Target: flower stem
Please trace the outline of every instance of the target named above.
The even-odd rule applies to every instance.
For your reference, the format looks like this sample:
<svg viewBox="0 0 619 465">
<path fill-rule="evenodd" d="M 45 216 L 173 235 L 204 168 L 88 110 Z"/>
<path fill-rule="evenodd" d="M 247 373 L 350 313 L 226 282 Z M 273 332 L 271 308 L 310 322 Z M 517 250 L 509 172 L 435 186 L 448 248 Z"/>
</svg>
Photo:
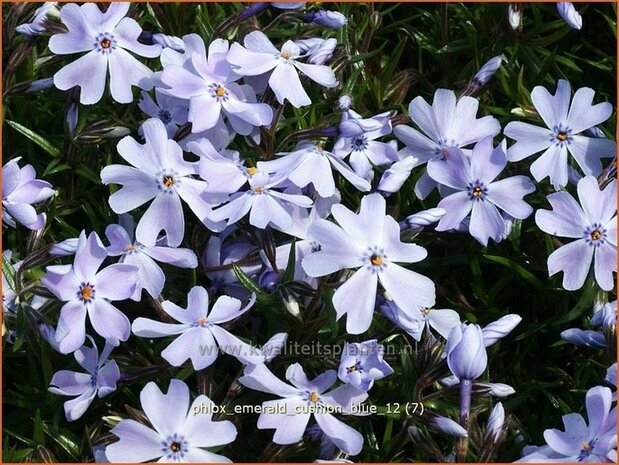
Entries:
<svg viewBox="0 0 619 465">
<path fill-rule="evenodd" d="M 470 409 L 472 386 L 471 380 L 460 380 L 460 425 L 468 431 L 468 426 Z M 468 437 L 458 438 L 456 448 L 457 462 L 461 463 L 466 461 L 466 457 L 468 448 Z"/>
</svg>

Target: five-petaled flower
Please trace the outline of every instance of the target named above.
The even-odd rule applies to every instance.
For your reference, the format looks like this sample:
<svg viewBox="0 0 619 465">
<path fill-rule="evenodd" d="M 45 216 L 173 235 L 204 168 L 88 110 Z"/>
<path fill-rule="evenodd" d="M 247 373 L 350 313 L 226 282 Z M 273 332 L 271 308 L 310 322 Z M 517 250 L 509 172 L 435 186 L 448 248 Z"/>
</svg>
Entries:
<svg viewBox="0 0 619 465">
<path fill-rule="evenodd" d="M 143 30 L 135 20 L 126 17 L 130 6 L 129 2 L 110 3 L 104 14 L 95 3 L 86 3 L 82 6 L 72 3 L 66 4 L 60 11 L 61 19 L 68 29 L 67 33 L 56 34 L 50 38 L 49 47 L 52 52 L 59 55 L 89 52 L 64 67 L 54 75 L 54 85 L 64 91 L 76 86 L 81 87 L 80 100 L 81 104 L 94 104 L 100 100 L 104 92 L 108 69 L 110 76 L 110 91 L 113 99 L 120 103 L 129 103 L 133 101 L 132 86 L 138 86 L 147 90 L 152 88 L 152 71 L 129 53 L 130 51 L 138 55 L 151 58 L 159 56 L 162 47 L 158 45 L 144 45 L 137 40 Z"/>
</svg>

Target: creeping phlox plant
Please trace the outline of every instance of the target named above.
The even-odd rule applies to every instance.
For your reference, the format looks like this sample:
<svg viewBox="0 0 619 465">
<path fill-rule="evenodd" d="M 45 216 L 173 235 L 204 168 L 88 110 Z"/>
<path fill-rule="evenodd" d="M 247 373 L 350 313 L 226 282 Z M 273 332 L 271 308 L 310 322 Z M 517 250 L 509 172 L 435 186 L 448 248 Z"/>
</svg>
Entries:
<svg viewBox="0 0 619 465">
<path fill-rule="evenodd" d="M 616 21 L 607 5 L 583 7 L 585 22 L 571 3 L 535 6 L 351 4 L 338 7 L 307 3 L 195 4 L 47 3 L 35 9 L 29 4 L 3 5 L 8 52 L 5 71 L 6 128 L 2 174 L 4 357 L 4 461 L 217 462 L 242 461 L 435 461 L 616 462 L 616 342 L 617 192 L 612 92 L 582 70 L 615 72 L 613 47 L 589 55 L 577 36 L 591 18 L 613 45 Z M 458 51 L 475 49 L 476 59 L 458 70 Z M 469 48 L 474 35 L 494 38 Z M 501 18 L 501 39 L 493 18 Z M 579 45 L 562 49 L 568 39 Z"/>
</svg>

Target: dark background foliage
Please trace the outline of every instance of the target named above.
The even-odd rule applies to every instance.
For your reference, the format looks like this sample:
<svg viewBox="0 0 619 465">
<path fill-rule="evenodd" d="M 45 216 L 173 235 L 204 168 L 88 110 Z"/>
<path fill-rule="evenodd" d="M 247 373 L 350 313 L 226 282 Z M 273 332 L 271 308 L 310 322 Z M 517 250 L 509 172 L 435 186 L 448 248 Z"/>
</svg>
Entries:
<svg viewBox="0 0 619 465">
<path fill-rule="evenodd" d="M 558 78 L 569 79 L 573 89 L 587 85 L 596 91 L 596 101 L 616 102 L 616 5 L 611 3 L 577 3 L 584 24 L 581 31 L 572 30 L 559 16 L 554 3 L 523 4 L 523 30 L 513 32 L 507 21 L 507 4 L 419 3 L 323 3 L 319 7 L 341 11 L 348 19 L 348 26 L 335 32 L 300 24 L 297 13 L 272 9 L 231 29 L 224 37 L 235 40 L 255 28 L 262 28 L 274 42 L 311 35 L 337 38 L 339 46 L 332 62 L 342 86 L 332 91 L 309 86 L 314 105 L 302 109 L 284 108 L 285 119 L 272 141 L 285 152 L 294 146 L 284 138 L 293 131 L 338 123 L 337 98 L 344 92 L 354 97 L 354 109 L 366 116 L 391 109 L 405 115 L 409 101 L 419 94 L 430 101 L 436 88 L 449 88 L 461 93 L 480 66 L 492 57 L 504 53 L 506 61 L 492 81 L 477 94 L 482 114 L 494 114 L 503 125 L 520 117 L 510 114 L 513 108 L 522 108 L 535 119 L 529 95 L 535 85 L 544 85 L 554 92 Z M 570 326 L 586 327 L 596 290 L 590 285 L 575 293 L 561 289 L 561 276 L 547 278 L 546 257 L 559 244 L 537 229 L 532 217 L 516 224 L 509 240 L 483 248 L 468 235 L 439 234 L 427 229 L 416 240 L 429 250 L 429 257 L 415 268 L 437 282 L 437 308 L 455 308 L 464 320 L 485 325 L 508 313 L 519 313 L 524 320 L 510 336 L 490 349 L 488 380 L 511 384 L 517 393 L 504 401 L 511 428 L 498 461 L 514 461 L 523 444 L 541 444 L 543 429 L 560 426 L 561 414 L 583 411 L 584 392 L 600 382 L 610 361 L 603 352 L 576 348 L 561 341 L 559 333 Z M 35 93 L 23 93 L 30 81 L 49 77 L 72 58 L 52 55 L 47 48 L 49 32 L 31 42 L 13 32 L 16 25 L 25 22 L 38 4 L 3 4 L 3 161 L 20 156 L 59 191 L 45 207 L 49 222 L 42 235 L 31 235 L 25 228 L 3 229 L 3 249 L 13 249 L 20 259 L 31 257 L 48 244 L 78 235 L 82 229 L 103 233 L 105 226 L 118 220 L 106 203 L 111 189 L 100 184 L 99 173 L 104 165 L 121 161 L 114 149 L 121 133 L 134 134 L 145 117 L 134 104 L 118 105 L 107 96 L 95 106 L 80 106 L 76 135 L 69 133 L 65 116 L 73 93 L 50 89 Z M 133 336 L 112 353 L 127 378 L 111 396 L 95 400 L 81 420 L 67 423 L 61 406 L 65 399 L 46 392 L 54 371 L 77 368 L 72 356 L 55 353 L 39 336 L 26 304 L 14 314 L 4 314 L 6 327 L 16 332 L 13 344 L 3 340 L 3 461 L 92 461 L 92 444 L 110 439 L 107 433 L 120 416 L 139 415 L 139 392 L 146 382 L 154 380 L 165 390 L 171 377 L 185 379 L 194 393 L 206 393 L 217 403 L 241 404 L 258 403 L 270 397 L 249 390 L 228 390 L 242 368 L 234 358 L 223 355 L 210 367 L 197 375 L 189 365 L 179 369 L 168 366 L 159 354 L 169 340 L 150 341 Z M 415 343 L 379 315 L 366 335 L 348 336 L 329 305 L 302 309 L 301 320 L 290 316 L 277 293 L 261 295 L 255 309 L 236 323 L 235 333 L 260 345 L 277 331 L 288 331 L 291 341 L 336 344 L 373 338 L 400 349 Z M 196 31 L 208 42 L 219 24 L 241 8 L 242 4 L 144 3 L 133 5 L 130 12 L 146 30 L 180 36 Z M 413 424 L 426 431 L 419 419 L 394 414 L 346 420 L 366 437 L 363 452 L 354 461 L 406 462 L 436 460 L 408 438 L 404 427 Z M 419 391 L 428 348 L 414 346 L 413 354 L 387 356 L 396 373 L 378 383 L 370 392 L 370 403 L 383 407 L 390 402 L 407 403 L 437 391 L 434 383 Z M 314 461 L 318 452 L 314 443 L 275 450 L 269 443 L 273 432 L 256 430 L 256 415 L 240 415 L 232 419 L 240 432 L 236 442 L 221 451 L 234 461 L 279 460 Z M 195 271 L 166 268 L 167 282 L 163 297 L 184 305 L 190 286 L 210 284 L 200 268 Z M 388 199 L 389 210 L 399 221 L 411 213 L 437 205 L 437 193 L 421 203 L 412 193 L 417 171 L 399 193 Z M 281 377 L 289 363 L 300 361 L 310 375 L 338 365 L 337 357 L 300 357 L 281 355 L 270 366 Z M 201 255 L 209 235 L 189 213 L 184 245 Z M 424 400 L 424 407 L 456 417 L 457 398 L 448 391 Z M 128 302 L 119 306 L 131 318 L 154 315 L 150 301 Z M 551 189 L 545 181 L 526 199 L 536 208 L 548 208 L 545 196 Z M 473 413 L 482 426 L 492 405 L 490 399 L 475 397 Z M 40 318 L 55 326 L 61 304 L 55 301 L 43 307 Z M 22 274 L 25 284 L 42 277 L 45 266 L 36 261 Z M 362 196 L 342 183 L 343 202 L 354 209 Z M 251 159 L 263 155 L 238 137 L 232 145 Z M 432 432 L 433 439 L 446 455 L 454 441 Z M 507 166 L 512 174 L 529 174 L 527 161 Z M 601 128 L 614 139 L 615 115 Z M 479 432 L 472 436 L 471 459 L 479 443 Z M 323 285 L 322 296 L 327 303 L 332 289 Z M 59 31 L 59 24 L 51 20 L 48 31 Z M 159 60 L 148 60 L 152 69 L 159 69 Z"/>
</svg>

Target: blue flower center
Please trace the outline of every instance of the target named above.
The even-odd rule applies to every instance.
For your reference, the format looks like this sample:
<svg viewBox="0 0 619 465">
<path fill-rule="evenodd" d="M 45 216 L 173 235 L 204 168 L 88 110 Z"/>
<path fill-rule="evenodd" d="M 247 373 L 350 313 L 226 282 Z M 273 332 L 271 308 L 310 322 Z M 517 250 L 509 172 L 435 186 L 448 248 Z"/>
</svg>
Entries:
<svg viewBox="0 0 619 465">
<path fill-rule="evenodd" d="M 550 141 L 559 146 L 562 147 L 567 144 L 568 146 L 573 140 L 572 130 L 570 128 L 563 126 L 560 122 L 560 124 L 554 127 L 550 136 Z"/>
<path fill-rule="evenodd" d="M 113 34 L 106 32 L 97 34 L 95 38 L 93 45 L 94 49 L 104 54 L 108 54 L 115 50 L 117 45 L 115 38 Z"/>
<path fill-rule="evenodd" d="M 171 461 L 180 461 L 185 455 L 188 451 L 188 447 L 189 443 L 183 436 L 176 433 L 169 437 L 164 441 L 161 442 L 163 447 L 161 449 L 165 456 L 165 458 Z"/>
<path fill-rule="evenodd" d="M 171 114 L 168 110 L 162 109 L 160 109 L 159 113 L 158 111 L 158 116 L 161 121 L 165 124 L 169 124 L 172 120 L 172 118 Z"/>
<path fill-rule="evenodd" d="M 363 135 L 352 138 L 351 144 L 353 151 L 363 151 L 367 148 L 368 144 L 367 138 L 364 135 Z"/>
<path fill-rule="evenodd" d="M 487 194 L 488 190 L 484 183 L 478 180 L 474 180 L 476 181 L 470 182 L 467 186 L 468 194 L 470 201 L 484 201 Z"/>
<path fill-rule="evenodd" d="M 584 235 L 585 240 L 587 244 L 593 247 L 597 247 L 605 243 L 607 235 L 607 231 L 602 225 L 598 223 L 594 223 L 585 230 Z"/>
</svg>

